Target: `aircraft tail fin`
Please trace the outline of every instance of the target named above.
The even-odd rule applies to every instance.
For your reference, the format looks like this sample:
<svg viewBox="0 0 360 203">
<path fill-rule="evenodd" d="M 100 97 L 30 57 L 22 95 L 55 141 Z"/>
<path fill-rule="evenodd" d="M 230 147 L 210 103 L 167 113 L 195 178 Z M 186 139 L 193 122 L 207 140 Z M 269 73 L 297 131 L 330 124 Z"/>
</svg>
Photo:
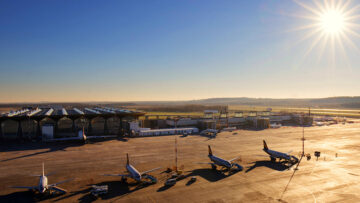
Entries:
<svg viewBox="0 0 360 203">
<path fill-rule="evenodd" d="M 129 165 L 129 156 L 127 152 L 126 156 L 127 154 L 127 165 Z"/>
<path fill-rule="evenodd" d="M 268 150 L 268 147 L 264 139 L 263 142 L 265 151 L 266 150 Z"/>
<path fill-rule="evenodd" d="M 212 151 L 210 145 L 208 145 L 209 156 L 210 155 L 212 155 Z"/>
<path fill-rule="evenodd" d="M 82 137 L 85 141 L 86 139 L 85 130 L 83 126 L 82 135 Z"/>
<path fill-rule="evenodd" d="M 44 161 L 42 164 L 42 175 L 45 176 L 44 167 Z"/>
</svg>

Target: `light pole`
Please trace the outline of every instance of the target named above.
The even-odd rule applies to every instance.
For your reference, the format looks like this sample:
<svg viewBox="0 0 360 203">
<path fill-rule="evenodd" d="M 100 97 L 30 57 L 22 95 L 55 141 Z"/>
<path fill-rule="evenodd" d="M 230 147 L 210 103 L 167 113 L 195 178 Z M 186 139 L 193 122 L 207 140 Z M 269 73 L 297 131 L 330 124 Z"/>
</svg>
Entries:
<svg viewBox="0 0 360 203">
<path fill-rule="evenodd" d="M 177 132 L 177 123 L 179 119 L 179 117 L 176 117 L 172 120 L 174 120 L 175 134 L 176 136 Z"/>
<path fill-rule="evenodd" d="M 305 139 L 304 134 L 304 115 L 302 115 L 302 124 L 303 130 L 302 145 L 302 158 L 304 155 L 304 143 Z"/>
</svg>

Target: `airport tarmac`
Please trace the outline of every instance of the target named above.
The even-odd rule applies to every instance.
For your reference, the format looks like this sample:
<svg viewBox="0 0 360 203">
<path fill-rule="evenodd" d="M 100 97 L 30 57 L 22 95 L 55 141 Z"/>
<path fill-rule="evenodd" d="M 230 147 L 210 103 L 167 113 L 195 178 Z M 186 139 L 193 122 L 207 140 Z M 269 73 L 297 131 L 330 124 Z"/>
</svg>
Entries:
<svg viewBox="0 0 360 203">
<path fill-rule="evenodd" d="M 167 188 L 163 186 L 168 174 L 160 172 L 174 165 L 174 136 L 170 136 L 135 138 L 124 140 L 111 140 L 81 145 L 61 143 L 53 144 L 30 143 L 7 146 L 0 145 L 0 202 L 14 201 L 77 202 L 105 201 L 110 202 L 280 202 L 360 202 L 360 167 L 360 123 L 315 127 L 305 127 L 305 153 L 310 153 L 312 157 L 309 161 L 304 158 L 299 165 L 298 170 L 294 170 L 295 166 L 289 169 L 279 164 L 270 162 L 270 158 L 262 151 L 263 147 L 262 140 L 265 139 L 270 149 L 286 153 L 292 149 L 291 155 L 298 156 L 302 150 L 302 127 L 282 127 L 278 129 L 269 129 L 258 131 L 243 130 L 219 133 L 217 137 L 213 139 L 198 135 L 191 135 L 186 137 L 178 136 L 178 155 L 179 165 L 184 165 L 183 171 L 188 177 L 178 182 L 174 186 Z M 24 190 L 9 188 L 9 186 L 19 185 L 30 186 L 37 184 L 38 179 L 30 175 L 41 174 L 41 162 L 45 162 L 46 173 L 55 173 L 48 177 L 50 184 L 70 178 L 76 179 L 59 186 L 69 191 L 63 195 L 43 199 Z M 160 166 L 164 169 L 150 173 L 158 179 L 158 183 L 150 186 L 137 186 L 132 183 L 127 185 L 120 182 L 120 177 L 105 177 L 100 174 L 121 173 L 125 171 L 126 153 L 130 154 L 130 163 L 140 171 L 144 171 Z M 240 158 L 237 163 L 243 166 L 245 170 L 229 175 L 211 170 L 209 165 L 198 164 L 197 162 L 209 162 L 207 144 L 210 144 L 215 155 L 225 159 Z M 89 194 L 90 186 L 94 184 L 101 185 L 109 184 L 109 193 L 103 197 L 94 201 Z M 321 151 L 321 156 L 317 162 L 314 156 L 314 151 Z M 191 176 L 196 176 L 197 180 L 192 184 L 188 182 Z"/>
</svg>

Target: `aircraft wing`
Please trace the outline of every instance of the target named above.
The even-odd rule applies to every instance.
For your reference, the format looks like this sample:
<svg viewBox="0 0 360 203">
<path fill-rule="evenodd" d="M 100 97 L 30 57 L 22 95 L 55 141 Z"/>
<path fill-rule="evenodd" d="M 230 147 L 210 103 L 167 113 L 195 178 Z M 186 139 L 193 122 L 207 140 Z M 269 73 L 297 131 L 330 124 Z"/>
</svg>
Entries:
<svg viewBox="0 0 360 203">
<path fill-rule="evenodd" d="M 103 174 L 103 176 L 114 176 L 127 177 L 132 177 L 128 174 Z"/>
<path fill-rule="evenodd" d="M 44 176 L 47 176 L 54 175 L 56 173 L 53 172 L 51 173 L 49 173 Z M 41 177 L 43 175 L 38 175 L 34 174 L 36 175 L 31 175 L 29 176 L 37 177 Z"/>
<path fill-rule="evenodd" d="M 241 157 L 238 157 L 234 158 L 230 160 L 227 161 L 232 162 L 240 158 Z"/>
<path fill-rule="evenodd" d="M 24 189 L 34 189 L 37 187 L 35 186 L 11 186 L 11 188 L 15 188 Z"/>
<path fill-rule="evenodd" d="M 252 155 L 254 156 L 265 157 L 269 157 L 271 155 L 260 154 L 262 155 L 258 154 L 260 155 Z"/>
<path fill-rule="evenodd" d="M 197 164 L 213 164 L 215 163 L 205 162 L 197 162 Z"/>
<path fill-rule="evenodd" d="M 74 178 L 66 180 L 56 183 L 48 185 L 50 186 L 48 187 L 54 187 L 60 184 L 62 184 L 66 182 L 72 181 L 73 179 Z"/>
<path fill-rule="evenodd" d="M 51 188 L 50 186 L 50 189 L 60 192 L 64 193 L 68 192 L 64 189 L 56 186 L 52 186 Z"/>
<path fill-rule="evenodd" d="M 147 171 L 142 172 L 141 174 L 145 174 L 159 169 L 162 167 L 157 167 L 159 168 L 155 168 Z"/>
</svg>

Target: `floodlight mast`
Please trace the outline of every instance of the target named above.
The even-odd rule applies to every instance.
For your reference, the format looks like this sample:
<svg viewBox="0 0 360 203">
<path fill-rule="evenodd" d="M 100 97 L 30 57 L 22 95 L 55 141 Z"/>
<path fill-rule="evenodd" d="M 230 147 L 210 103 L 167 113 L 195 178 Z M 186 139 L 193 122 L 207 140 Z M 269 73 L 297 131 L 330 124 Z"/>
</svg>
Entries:
<svg viewBox="0 0 360 203">
<path fill-rule="evenodd" d="M 303 130 L 302 145 L 302 158 L 304 155 L 304 143 L 305 139 L 304 134 L 304 114 L 302 117 L 302 124 Z"/>
<path fill-rule="evenodd" d="M 177 137 L 175 134 L 175 167 L 177 173 L 178 171 L 178 164 L 177 149 Z"/>
</svg>

